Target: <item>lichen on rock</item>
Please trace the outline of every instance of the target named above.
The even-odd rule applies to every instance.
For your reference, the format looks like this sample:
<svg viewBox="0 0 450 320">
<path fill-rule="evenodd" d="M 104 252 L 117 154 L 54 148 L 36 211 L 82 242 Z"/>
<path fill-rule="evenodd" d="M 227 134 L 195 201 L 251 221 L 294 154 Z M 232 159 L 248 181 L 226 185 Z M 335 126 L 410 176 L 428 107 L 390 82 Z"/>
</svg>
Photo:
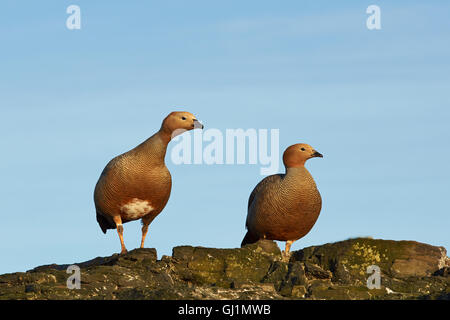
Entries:
<svg viewBox="0 0 450 320">
<path fill-rule="evenodd" d="M 155 249 L 136 249 L 123 256 L 117 254 L 107 257 L 100 257 L 77 264 L 81 269 L 81 289 L 67 289 L 66 282 L 69 276 L 66 272 L 68 265 L 47 265 L 38 267 L 29 271 L 0 275 L 0 299 L 445 299 L 449 300 L 449 261 L 444 248 L 411 241 L 398 241 L 363 238 L 358 238 L 306 248 L 292 252 L 289 262 L 283 259 L 279 248 L 275 242 L 264 240 L 242 248 L 228 249 L 182 246 L 173 248 L 172 256 L 164 256 L 158 261 Z M 378 265 L 381 273 L 381 287 L 373 289 L 367 288 L 367 266 Z"/>
</svg>

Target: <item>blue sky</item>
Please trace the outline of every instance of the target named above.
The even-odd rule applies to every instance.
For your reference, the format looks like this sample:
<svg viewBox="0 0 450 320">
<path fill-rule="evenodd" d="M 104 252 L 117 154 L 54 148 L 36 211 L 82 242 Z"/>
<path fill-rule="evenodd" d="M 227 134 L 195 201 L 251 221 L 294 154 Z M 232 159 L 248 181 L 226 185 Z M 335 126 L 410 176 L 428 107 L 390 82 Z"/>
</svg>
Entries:
<svg viewBox="0 0 450 320">
<path fill-rule="evenodd" d="M 414 240 L 450 248 L 448 203 L 450 174 L 449 122 L 450 118 L 450 44 L 449 3 L 445 1 L 282 1 L 173 1 L 164 4 L 160 1 L 115 2 L 75 0 L 46 2 L 4 1 L 0 5 L 0 173 L 2 182 L 0 186 L 2 229 L 0 233 L 0 273 L 24 271 L 40 264 L 80 262 L 98 256 L 112 255 L 120 250 L 117 233 L 111 229 L 105 236 L 97 225 L 92 195 L 95 184 L 102 169 L 111 158 L 134 147 L 158 130 L 162 120 L 171 110 L 188 110 L 202 120 L 207 128 L 280 129 L 280 151 L 297 142 L 309 143 L 326 156 L 306 163 L 322 194 L 323 210 L 313 230 L 293 245 L 292 250 L 358 236 L 400 240 Z M 196 245 L 212 247 L 238 247 L 243 237 L 247 200 L 252 189 L 261 178 L 258 165 L 175 165 L 166 157 L 173 180 L 172 195 L 166 208 L 151 224 L 145 246 L 157 248 L 158 255 L 170 255 L 172 247 L 179 245 Z M 366 8 L 373 3 L 381 7 L 381 30 L 369 31 L 366 27 Z M 125 242 L 129 250 L 139 246 L 140 222 L 125 224 Z M 81 7 L 81 30 L 68 30 L 66 8 L 73 3 Z"/>
</svg>

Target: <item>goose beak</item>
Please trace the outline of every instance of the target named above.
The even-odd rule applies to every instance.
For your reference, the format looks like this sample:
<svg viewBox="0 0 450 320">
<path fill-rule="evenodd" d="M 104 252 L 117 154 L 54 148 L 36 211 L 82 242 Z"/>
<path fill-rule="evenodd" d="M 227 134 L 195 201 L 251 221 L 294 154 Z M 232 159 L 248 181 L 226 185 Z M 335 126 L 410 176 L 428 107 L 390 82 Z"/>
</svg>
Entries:
<svg viewBox="0 0 450 320">
<path fill-rule="evenodd" d="M 317 151 L 316 150 L 312 150 L 314 151 L 312 155 L 312 157 L 318 157 L 323 158 L 323 155 Z"/>
<path fill-rule="evenodd" d="M 203 129 L 204 127 L 204 126 L 201 122 L 196 119 L 194 119 L 194 129 L 198 129 L 196 128 Z"/>
</svg>

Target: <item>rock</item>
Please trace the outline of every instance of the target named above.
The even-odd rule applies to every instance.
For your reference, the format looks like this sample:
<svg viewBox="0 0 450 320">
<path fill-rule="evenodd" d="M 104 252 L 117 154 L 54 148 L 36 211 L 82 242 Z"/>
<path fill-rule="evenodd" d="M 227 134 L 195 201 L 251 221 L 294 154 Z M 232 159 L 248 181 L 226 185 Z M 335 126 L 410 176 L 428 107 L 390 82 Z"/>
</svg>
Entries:
<svg viewBox="0 0 450 320">
<path fill-rule="evenodd" d="M 293 252 L 289 261 L 284 260 L 276 242 L 264 240 L 242 248 L 228 249 L 182 246 L 173 248 L 172 256 L 164 256 L 158 261 L 155 249 L 136 249 L 123 256 L 115 254 L 108 257 L 100 257 L 76 264 L 81 268 L 81 289 L 67 289 L 66 281 L 69 276 L 66 271 L 69 264 L 59 265 L 53 264 L 37 267 L 29 271 L 0 275 L 0 299 L 159 299 L 353 299 L 450 299 L 449 261 L 444 248 L 411 241 L 398 241 L 358 238 L 306 248 Z M 367 266 L 377 265 L 381 272 L 381 287 L 374 289 L 367 288 Z"/>
<path fill-rule="evenodd" d="M 284 276 L 284 280 L 281 283 L 279 287 L 279 293 L 284 296 L 289 296 L 298 297 L 298 287 L 307 285 L 308 281 L 305 274 L 305 266 L 301 263 L 296 261 L 291 263 L 287 266 L 287 271 Z"/>
<path fill-rule="evenodd" d="M 332 274 L 329 270 L 324 270 L 319 266 L 309 262 L 305 262 L 304 265 L 305 265 L 306 275 L 310 277 L 310 278 L 323 279 L 330 279 L 332 278 Z"/>
<path fill-rule="evenodd" d="M 447 267 L 444 267 L 436 271 L 433 275 L 438 276 L 449 277 L 450 275 L 450 267 L 446 266 Z"/>
<path fill-rule="evenodd" d="M 305 298 L 307 291 L 306 287 L 302 285 L 295 285 L 292 287 L 291 296 L 294 298 Z"/>
<path fill-rule="evenodd" d="M 403 241 L 381 240 L 366 238 L 358 238 L 339 242 L 306 248 L 296 252 L 291 259 L 297 261 L 314 263 L 323 269 L 331 271 L 333 275 L 333 281 L 348 284 L 364 284 L 367 277 L 367 267 L 374 265 L 379 266 L 383 275 L 401 278 L 429 276 L 441 268 L 445 266 L 447 260 L 446 251 L 443 247 L 437 247 L 413 241 Z"/>
<path fill-rule="evenodd" d="M 330 286 L 315 286 L 317 287 L 313 287 L 310 291 L 310 295 L 315 299 L 324 300 L 348 300 L 350 299 L 350 295 L 348 293 L 348 289 L 344 287 L 338 287 L 334 288 Z"/>
</svg>

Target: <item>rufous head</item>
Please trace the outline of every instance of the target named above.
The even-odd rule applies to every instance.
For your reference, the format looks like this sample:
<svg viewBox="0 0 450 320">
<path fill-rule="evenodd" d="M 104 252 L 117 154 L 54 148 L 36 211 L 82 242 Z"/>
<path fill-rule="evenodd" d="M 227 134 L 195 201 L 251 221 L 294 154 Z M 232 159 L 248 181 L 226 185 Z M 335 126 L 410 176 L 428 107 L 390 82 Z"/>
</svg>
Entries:
<svg viewBox="0 0 450 320">
<path fill-rule="evenodd" d="M 317 157 L 323 157 L 323 155 L 315 150 L 311 146 L 307 144 L 300 143 L 292 145 L 286 149 L 283 155 L 283 162 L 286 168 L 292 168 L 304 166 L 305 162 L 309 159 Z"/>
<path fill-rule="evenodd" d="M 187 131 L 198 128 L 203 129 L 203 124 L 199 122 L 195 116 L 192 113 L 183 111 L 176 111 L 170 113 L 163 121 L 161 128 L 161 132 L 162 131 L 168 134 L 172 137 Z"/>
</svg>

